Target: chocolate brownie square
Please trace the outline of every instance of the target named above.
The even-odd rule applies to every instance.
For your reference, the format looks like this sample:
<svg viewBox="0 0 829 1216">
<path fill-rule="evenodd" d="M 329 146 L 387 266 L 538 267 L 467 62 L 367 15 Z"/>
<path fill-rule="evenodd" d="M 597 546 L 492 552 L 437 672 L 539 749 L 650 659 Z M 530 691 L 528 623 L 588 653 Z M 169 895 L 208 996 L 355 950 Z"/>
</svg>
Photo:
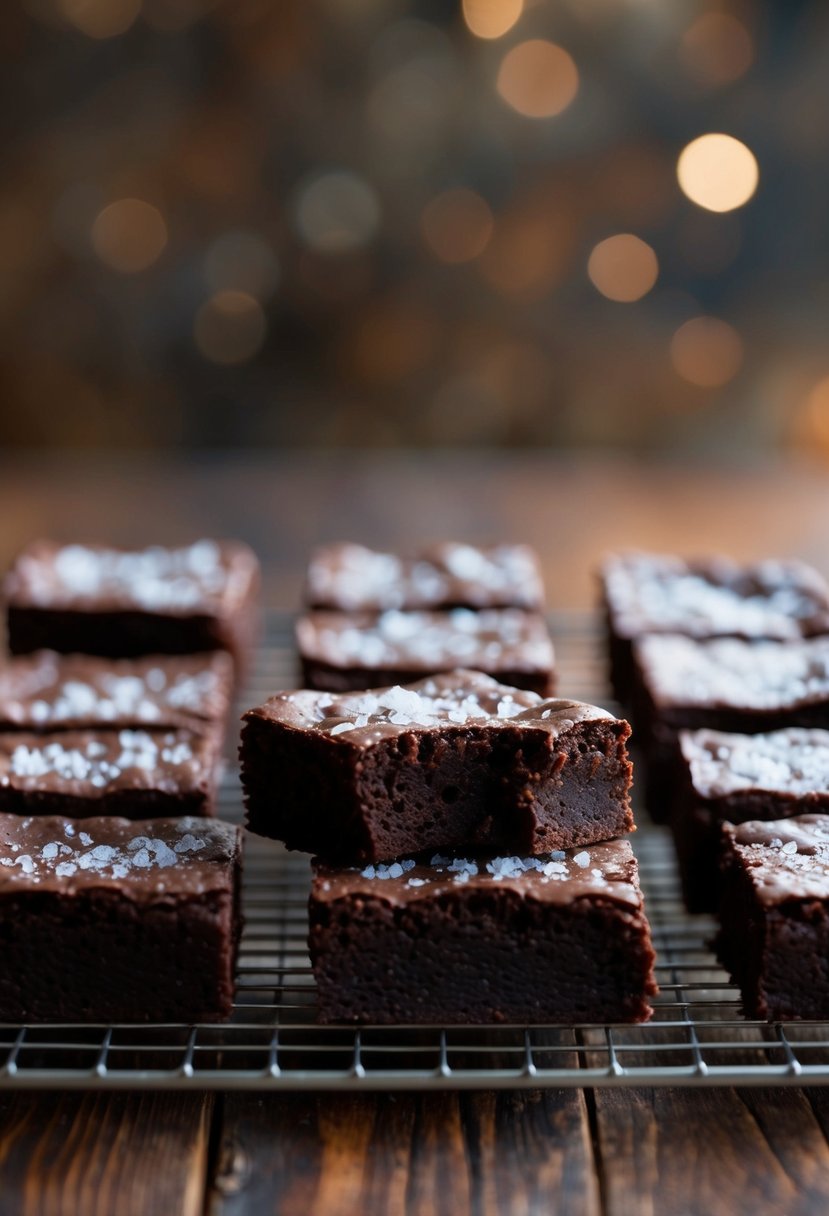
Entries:
<svg viewBox="0 0 829 1216">
<path fill-rule="evenodd" d="M 123 817 L 76 821 L 63 817 L 24 818 L 2 814 L 0 818 L 0 1021 L 189 1022 L 225 1019 L 232 1011 L 235 961 L 240 931 L 240 829 L 222 821 L 187 818 L 151 820 L 138 825 Z"/>
<path fill-rule="evenodd" d="M 829 730 L 794 728 L 756 735 L 734 734 L 711 730 L 683 731 L 679 737 L 682 777 L 672 822 L 686 904 L 693 912 L 713 912 L 717 909 L 721 823 L 740 823 L 752 820 L 777 820 L 808 812 L 829 812 Z"/>
<path fill-rule="evenodd" d="M 310 953 L 318 991 L 318 1017 L 323 1022 L 349 1022 L 430 1024 L 638 1022 L 651 1016 L 650 997 L 657 991 L 653 973 L 654 954 L 638 882 L 636 861 L 627 842 L 614 841 L 544 857 L 498 857 L 488 860 L 437 856 L 427 865 L 410 858 L 385 866 L 338 870 L 315 862 L 310 904 Z"/>
<path fill-rule="evenodd" d="M 38 734 L 24 732 L 0 733 L 0 811 L 28 816 L 63 814 L 76 818 L 115 814 L 132 820 L 173 815 L 209 816 L 215 814 L 215 792 L 219 773 L 221 733 L 216 727 L 203 730 L 120 730 L 66 731 Z"/>
<path fill-rule="evenodd" d="M 402 687 L 339 695 L 305 690 L 280 693 L 245 715 L 240 753 L 249 829 L 334 862 L 376 861 L 428 850 L 457 848 L 502 849 L 532 855 L 613 837 L 634 829 L 629 796 L 632 770 L 625 747 L 630 725 L 595 706 L 564 700 L 543 700 L 533 693 L 505 686 L 478 672 L 456 671 Z"/>
<path fill-rule="evenodd" d="M 217 650 L 229 650 L 239 669 L 245 669 L 259 630 L 259 566 L 253 551 L 239 542 L 203 540 L 182 548 L 151 547 L 140 551 L 125 551 L 97 545 L 66 544 L 40 539 L 21 551 L 3 582 L 7 607 L 9 648 L 14 655 L 43 649 L 115 657 L 132 657 L 150 654 L 181 654 Z"/>
<path fill-rule="evenodd" d="M 224 652 L 181 656 L 160 655 L 143 658 L 117 660 L 81 655 L 62 655 L 52 651 L 39 651 L 33 654 L 13 658 L 0 665 L 0 730 L 50 731 L 107 726 L 117 729 L 146 727 L 203 729 L 207 722 L 223 723 L 228 717 L 233 681 L 232 658 Z"/>
<path fill-rule="evenodd" d="M 746 1016 L 767 1019 L 829 1019 L 829 815 L 808 814 L 778 821 L 751 821 L 738 825 L 723 825 L 720 920 L 721 927 L 717 942 L 718 955 L 740 988 Z"/>
<path fill-rule="evenodd" d="M 678 634 L 699 639 L 724 637 L 782 640 L 829 634 L 829 585 L 819 573 L 800 560 L 768 560 L 743 565 L 720 556 L 693 560 L 633 551 L 612 555 L 604 561 L 600 573 L 610 643 L 611 677 L 616 695 L 625 703 L 630 700 L 636 673 L 631 643 L 645 635 L 657 633 Z"/>
<path fill-rule="evenodd" d="M 518 609 L 471 610 L 463 608 L 440 612 L 390 610 L 376 616 L 312 610 L 297 621 L 296 631 L 304 687 L 337 692 L 411 683 L 427 675 L 459 668 L 480 670 L 506 684 L 549 696 L 554 690 L 554 650 L 543 616 Z"/>
<path fill-rule="evenodd" d="M 537 554 L 528 546 L 519 543 L 479 547 L 457 542 L 447 542 L 423 548 L 409 558 L 375 551 L 355 543 L 335 543 L 314 550 L 308 568 L 305 592 L 305 606 L 351 612 L 380 612 L 392 609 L 444 609 L 462 606 L 473 609 L 508 607 L 541 610 L 544 604 L 544 588 Z"/>
<path fill-rule="evenodd" d="M 646 800 L 653 818 L 667 820 L 678 781 L 678 731 L 706 728 L 744 734 L 764 733 L 789 727 L 829 728 L 829 638 L 823 637 L 784 642 L 731 639 L 698 640 L 674 635 L 653 635 L 634 642 L 634 658 L 638 668 L 641 694 L 636 712 L 636 739 L 643 743 L 647 760 Z"/>
</svg>

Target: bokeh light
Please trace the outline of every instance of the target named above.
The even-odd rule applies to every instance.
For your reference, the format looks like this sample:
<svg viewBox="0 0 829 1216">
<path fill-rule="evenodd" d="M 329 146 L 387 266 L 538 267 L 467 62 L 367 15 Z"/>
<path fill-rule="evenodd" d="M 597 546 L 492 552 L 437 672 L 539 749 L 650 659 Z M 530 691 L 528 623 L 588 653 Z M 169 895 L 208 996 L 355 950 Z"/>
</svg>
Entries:
<svg viewBox="0 0 829 1216">
<path fill-rule="evenodd" d="M 333 171 L 316 176 L 300 186 L 295 203 L 295 217 L 298 230 L 307 244 L 318 252 L 336 254 L 358 249 L 368 244 L 375 234 L 380 218 L 380 206 L 375 192 L 365 179 L 350 171 Z"/>
<path fill-rule="evenodd" d="M 491 210 L 483 198 L 471 190 L 459 188 L 444 192 L 430 201 L 424 209 L 421 219 L 421 229 L 425 242 L 438 259 L 446 263 L 457 264 L 471 261 L 482 253 L 492 237 L 494 222 Z"/>
<path fill-rule="evenodd" d="M 233 290 L 217 292 L 200 309 L 194 322 L 194 337 L 197 347 L 204 357 L 217 364 L 232 365 L 244 363 L 254 356 L 262 346 L 266 333 L 266 320 L 260 304 L 254 297 L 244 292 Z"/>
<path fill-rule="evenodd" d="M 609 299 L 619 302 L 633 302 L 639 300 L 651 290 L 657 280 L 659 268 L 655 252 L 648 244 L 633 234 L 623 233 L 607 238 L 596 245 L 591 252 L 588 261 L 588 275 L 598 291 Z"/>
<path fill-rule="evenodd" d="M 687 197 L 701 207 L 714 212 L 727 212 L 744 205 L 755 193 L 759 178 L 758 162 L 748 147 L 732 136 L 720 133 L 710 133 L 696 138 L 684 148 L 677 162 L 677 174 L 680 186 Z"/>
<path fill-rule="evenodd" d="M 462 0 L 462 11 L 467 26 L 473 34 L 483 39 L 493 40 L 503 36 L 517 23 L 523 12 L 524 0 Z"/>
<path fill-rule="evenodd" d="M 248 293 L 259 300 L 267 299 L 278 283 L 279 271 L 277 260 L 269 243 L 256 233 L 242 230 L 233 230 L 218 237 L 209 247 L 205 256 L 204 269 L 205 282 L 212 293 L 232 289 Z"/>
<path fill-rule="evenodd" d="M 563 112 L 575 98 L 579 84 L 578 70 L 570 54 L 561 47 L 549 41 L 535 39 L 519 43 L 504 55 L 497 76 L 497 89 L 502 99 L 521 115 L 534 118 L 553 117 Z"/>
<path fill-rule="evenodd" d="M 732 14 L 724 12 L 707 12 L 698 17 L 685 33 L 680 44 L 680 57 L 688 73 L 703 84 L 716 87 L 730 83 L 746 73 L 754 60 L 754 47 L 752 38 L 745 26 Z"/>
<path fill-rule="evenodd" d="M 101 40 L 117 36 L 126 32 L 136 20 L 141 9 L 141 0 L 58 0 L 59 11 L 78 30 L 89 37 Z"/>
<path fill-rule="evenodd" d="M 719 319 L 707 316 L 698 316 L 684 323 L 675 333 L 671 341 L 670 352 L 674 368 L 681 377 L 690 383 L 703 388 L 721 387 L 733 379 L 741 367 L 743 359 L 743 345 L 739 335 L 731 325 Z"/>
<path fill-rule="evenodd" d="M 104 207 L 95 218 L 91 232 L 92 245 L 100 260 L 111 269 L 127 274 L 136 273 L 146 269 L 158 259 L 167 244 L 167 226 L 159 209 L 148 202 L 135 198 L 123 198 Z"/>
<path fill-rule="evenodd" d="M 809 435 L 820 444 L 822 448 L 829 449 L 829 375 L 816 383 L 808 394 L 805 403 L 805 417 Z"/>
</svg>

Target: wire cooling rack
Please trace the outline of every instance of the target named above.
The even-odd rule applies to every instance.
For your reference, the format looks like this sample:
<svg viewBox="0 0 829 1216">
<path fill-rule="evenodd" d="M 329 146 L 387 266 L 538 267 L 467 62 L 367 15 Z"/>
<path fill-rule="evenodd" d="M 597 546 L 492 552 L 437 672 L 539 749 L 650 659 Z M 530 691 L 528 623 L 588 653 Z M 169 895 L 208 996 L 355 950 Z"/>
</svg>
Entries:
<svg viewBox="0 0 829 1216">
<path fill-rule="evenodd" d="M 315 991 L 306 949 L 308 860 L 253 836 L 247 841 L 244 895 L 246 922 L 239 960 L 235 1009 L 230 1022 L 220 1025 L 0 1025 L 0 1088 L 82 1088 L 411 1090 L 587 1086 L 671 1085 L 675 1086 L 829 1084 L 829 1023 L 758 1023 L 741 1017 L 738 993 L 711 954 L 712 918 L 687 915 L 681 902 L 671 843 L 666 830 L 649 825 L 641 812 L 634 843 L 657 953 L 657 974 L 661 990 L 652 1022 L 642 1026 L 604 1025 L 497 1027 L 321 1027 L 315 1022 Z M 562 693 L 609 706 L 597 622 L 590 616 L 552 617 Z M 290 617 L 274 616 L 247 703 L 255 704 L 277 689 L 295 684 Z M 220 814 L 234 821 L 242 817 L 238 775 L 230 770 L 221 790 Z"/>
</svg>

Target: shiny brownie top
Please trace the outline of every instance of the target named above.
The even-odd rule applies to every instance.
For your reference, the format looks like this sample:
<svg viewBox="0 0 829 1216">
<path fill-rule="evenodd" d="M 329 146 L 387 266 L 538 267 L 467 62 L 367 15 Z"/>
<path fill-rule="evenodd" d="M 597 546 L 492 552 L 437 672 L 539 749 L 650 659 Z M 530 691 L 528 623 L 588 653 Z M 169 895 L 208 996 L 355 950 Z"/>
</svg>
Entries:
<svg viewBox="0 0 829 1216">
<path fill-rule="evenodd" d="M 123 730 L 67 731 L 38 735 L 20 732 L 0 734 L 0 788 L 24 792 L 62 794 L 68 797 L 94 801 L 110 793 L 144 790 L 176 795 L 201 789 L 213 778 L 218 752 L 217 732 L 202 733 L 185 730 Z"/>
<path fill-rule="evenodd" d="M 694 790 L 701 798 L 712 799 L 758 791 L 791 799 L 811 794 L 822 795 L 829 801 L 829 731 L 820 729 L 789 728 L 755 735 L 736 734 L 707 729 L 681 732 L 680 743 L 684 759 L 689 768 Z"/>
<path fill-rule="evenodd" d="M 634 642 L 634 652 L 646 687 L 656 703 L 662 706 L 727 708 L 752 711 L 772 711 L 829 701 L 829 637 L 787 642 L 764 641 L 750 642 L 734 638 L 699 640 L 673 635 L 653 635 Z"/>
<path fill-rule="evenodd" d="M 103 659 L 79 655 L 66 656 L 42 650 L 30 656 L 11 658 L 0 667 L 0 729 L 48 730 L 108 725 L 115 727 L 146 726 L 177 727 L 208 720 L 221 721 L 227 716 L 233 676 L 232 659 L 223 652 L 185 656 L 161 656 L 124 660 Z"/>
<path fill-rule="evenodd" d="M 518 609 L 490 609 L 477 612 L 464 608 L 441 612 L 388 610 L 376 616 L 319 610 L 310 612 L 299 619 L 296 626 L 298 646 L 303 657 L 336 667 L 386 668 L 408 670 L 422 668 L 424 672 L 459 667 L 489 670 L 552 670 L 554 659 L 552 644 L 543 616 Z"/>
<path fill-rule="evenodd" d="M 232 890 L 236 862 L 240 851 L 241 829 L 218 820 L 189 817 L 135 821 L 113 817 L 100 817 L 78 821 L 58 816 L 19 817 L 0 813 L 0 890 L 12 894 L 21 889 L 56 892 L 65 897 L 93 888 L 115 890 L 121 897 L 140 901 L 163 900 Z"/>
<path fill-rule="evenodd" d="M 511 688 L 479 672 L 459 670 L 427 678 L 409 685 L 340 694 L 307 690 L 283 691 L 244 715 L 247 720 L 259 718 L 291 728 L 320 734 L 340 744 L 363 747 L 415 730 L 442 730 L 462 728 L 511 728 L 543 730 L 553 736 L 565 733 L 579 723 L 589 721 L 617 721 L 608 711 L 584 703 L 558 699 L 543 699 L 532 692 Z"/>
<path fill-rule="evenodd" d="M 791 818 L 772 821 L 752 821 L 736 826 L 727 824 L 724 829 L 725 837 L 746 868 L 760 900 L 766 905 L 778 905 L 791 900 L 829 900 L 829 815 L 806 814 Z"/>
<path fill-rule="evenodd" d="M 505 857 L 488 858 L 433 856 L 428 864 L 409 858 L 383 865 L 370 865 L 363 868 L 333 868 L 315 860 L 312 900 L 325 902 L 349 897 L 376 898 L 395 905 L 435 899 L 463 891 L 507 889 L 525 898 L 551 904 L 568 904 L 583 898 L 607 901 L 635 910 L 643 907 L 636 860 L 627 841 L 616 840 L 531 858 Z"/>
<path fill-rule="evenodd" d="M 307 574 L 305 597 L 308 606 L 349 611 L 384 611 L 390 609 L 440 608 L 463 606 L 472 608 L 501 607 L 543 608 L 544 588 L 537 556 L 530 546 L 507 544 L 478 548 L 464 543 L 446 542 L 422 549 L 416 556 L 405 557 L 375 551 L 354 543 L 337 543 L 318 548 L 312 555 Z"/>
<path fill-rule="evenodd" d="M 768 560 L 744 566 L 719 556 L 693 562 L 670 556 L 633 552 L 612 556 L 604 562 L 601 573 L 614 631 L 627 638 L 653 632 L 672 632 L 698 637 L 735 636 L 749 638 L 790 639 L 829 632 L 829 584 L 805 562 Z"/>
<path fill-rule="evenodd" d="M 258 562 L 250 548 L 238 542 L 203 540 L 182 548 L 151 547 L 133 552 L 89 544 L 62 544 L 45 539 L 31 543 L 19 554 L 5 580 L 3 593 L 11 606 L 59 610 L 99 611 L 127 611 L 184 616 L 195 615 L 230 615 L 245 601 L 257 577 Z"/>
</svg>

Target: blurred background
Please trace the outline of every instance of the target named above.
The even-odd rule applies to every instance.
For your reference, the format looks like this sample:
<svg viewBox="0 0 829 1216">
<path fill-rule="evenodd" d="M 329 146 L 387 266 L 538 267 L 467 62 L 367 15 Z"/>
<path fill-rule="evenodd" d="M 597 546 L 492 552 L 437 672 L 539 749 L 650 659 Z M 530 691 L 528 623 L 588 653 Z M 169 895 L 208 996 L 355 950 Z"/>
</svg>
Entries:
<svg viewBox="0 0 829 1216">
<path fill-rule="evenodd" d="M 0 7 L 3 172 L 0 181 L 0 440 L 5 446 L 67 448 L 507 446 L 748 455 L 799 449 L 829 460 L 829 155 L 829 6 L 822 0 L 116 0 L 9 0 Z"/>
</svg>

